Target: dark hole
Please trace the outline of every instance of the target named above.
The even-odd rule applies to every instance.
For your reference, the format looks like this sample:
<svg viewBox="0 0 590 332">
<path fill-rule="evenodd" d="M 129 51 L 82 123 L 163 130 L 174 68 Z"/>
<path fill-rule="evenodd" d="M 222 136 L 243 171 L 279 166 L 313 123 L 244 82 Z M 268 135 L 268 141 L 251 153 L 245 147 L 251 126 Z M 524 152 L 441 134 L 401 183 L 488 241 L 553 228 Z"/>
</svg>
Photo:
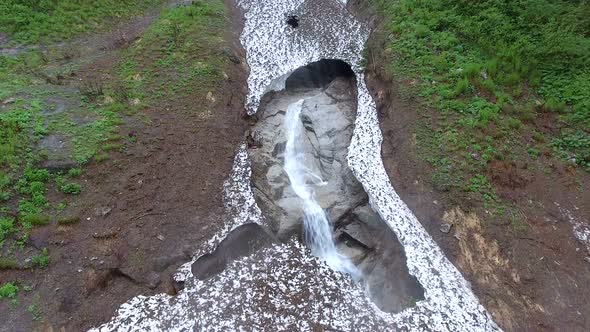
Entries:
<svg viewBox="0 0 590 332">
<path fill-rule="evenodd" d="M 297 15 L 289 15 L 287 21 L 287 22 L 291 27 L 296 28 L 299 26 L 299 19 Z"/>
<path fill-rule="evenodd" d="M 324 88 L 335 79 L 338 77 L 342 77 L 351 78 L 356 76 L 350 66 L 345 62 L 341 60 L 328 59 L 324 59 L 319 61 L 309 64 L 294 71 L 286 81 L 286 89 L 303 88 Z"/>
</svg>

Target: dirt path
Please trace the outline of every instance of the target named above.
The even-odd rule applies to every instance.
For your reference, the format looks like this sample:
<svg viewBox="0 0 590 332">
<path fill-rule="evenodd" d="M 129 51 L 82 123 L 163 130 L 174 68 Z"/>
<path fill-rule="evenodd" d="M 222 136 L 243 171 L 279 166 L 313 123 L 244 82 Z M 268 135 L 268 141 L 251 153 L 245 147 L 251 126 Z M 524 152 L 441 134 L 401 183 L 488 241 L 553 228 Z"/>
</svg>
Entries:
<svg viewBox="0 0 590 332">
<path fill-rule="evenodd" d="M 230 171 L 235 151 L 241 141 L 246 123 L 242 118 L 245 90 L 246 68 L 238 40 L 241 19 L 238 13 L 232 13 L 235 31 L 226 35 L 227 45 L 239 61 L 226 70 L 230 79 L 223 82 L 220 91 L 232 91 L 216 96 L 214 111 L 207 117 L 198 116 L 198 112 L 194 112 L 203 96 L 180 98 L 172 96 L 160 104 L 150 106 L 141 116 L 129 118 L 121 134 L 133 139 L 136 143 L 126 146 L 125 152 L 115 152 L 107 162 L 89 165 L 81 179 L 87 189 L 70 206 L 72 215 L 79 216 L 82 221 L 72 226 L 48 226 L 36 229 L 30 238 L 45 244 L 50 248 L 51 264 L 45 271 L 2 271 L 5 280 L 27 280 L 37 294 L 32 300 L 42 312 L 35 321 L 21 311 L 12 309 L 7 301 L 0 302 L 0 310 L 3 314 L 0 331 L 42 330 L 46 329 L 74 331 L 85 330 L 109 319 L 120 304 L 139 294 L 174 293 L 179 286 L 172 282 L 171 274 L 183 263 L 189 260 L 195 248 L 202 240 L 210 237 L 224 210 L 221 200 L 222 185 Z M 121 54 L 122 49 L 139 37 L 149 22 L 153 21 L 153 12 L 112 33 L 100 48 L 101 53 L 76 73 L 81 80 L 99 76 L 108 80 Z M 87 54 L 84 49 L 75 56 Z"/>
</svg>

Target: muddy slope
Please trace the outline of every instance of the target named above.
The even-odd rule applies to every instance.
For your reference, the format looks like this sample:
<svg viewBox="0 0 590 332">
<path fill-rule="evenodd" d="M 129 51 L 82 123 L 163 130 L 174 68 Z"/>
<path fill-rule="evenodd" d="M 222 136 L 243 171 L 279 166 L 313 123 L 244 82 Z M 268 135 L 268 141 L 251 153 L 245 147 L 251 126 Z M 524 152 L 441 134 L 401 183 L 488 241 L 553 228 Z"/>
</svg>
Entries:
<svg viewBox="0 0 590 332">
<path fill-rule="evenodd" d="M 508 220 L 495 220 L 479 203 L 460 199 L 434 187 L 430 180 L 431 169 L 420 152 L 416 138 L 416 131 L 436 127 L 438 113 L 421 105 L 420 101 L 407 92 L 409 83 L 402 77 L 387 77 L 380 55 L 384 48 L 384 37 L 379 34 L 380 18 L 372 13 L 368 1 L 353 1 L 349 8 L 372 25 L 374 29 L 368 44 L 367 84 L 377 104 L 384 138 L 382 152 L 385 166 L 396 190 L 448 256 L 472 284 L 475 292 L 500 326 L 507 331 L 587 331 L 590 327 L 590 290 L 585 286 L 590 284 L 589 244 L 582 239 L 589 228 L 590 204 L 590 176 L 586 173 L 579 173 L 561 164 L 552 165 L 553 172 L 546 174 L 540 171 L 532 172 L 518 165 L 495 165 L 494 183 L 499 186 L 502 199 L 518 207 L 527 226 L 527 232 L 515 232 Z"/>
<path fill-rule="evenodd" d="M 7 280 L 26 279 L 40 295 L 37 305 L 43 310 L 42 320 L 36 321 L 16 310 L 11 310 L 9 301 L 0 302 L 0 331 L 64 330 L 69 331 L 83 331 L 109 319 L 120 305 L 131 298 L 140 294 L 175 293 L 180 285 L 173 283 L 171 276 L 181 264 L 190 259 L 195 247 L 214 233 L 224 210 L 221 195 L 224 180 L 230 172 L 236 148 L 242 138 L 246 123 L 241 117 L 246 90 L 247 66 L 238 40 L 242 18 L 231 1 L 227 1 L 231 12 L 233 25 L 226 37 L 228 50 L 233 62 L 227 73 L 230 78 L 221 83 L 220 91 L 231 91 L 232 93 L 215 94 L 216 104 L 211 116 L 204 119 L 191 112 L 203 97 L 175 98 L 171 96 L 163 105 L 151 105 L 142 118 L 131 120 L 120 134 L 135 138 L 136 142 L 123 153 L 116 153 L 105 163 L 89 165 L 81 179 L 89 189 L 82 193 L 72 205 L 81 222 L 73 226 L 49 226 L 37 229 L 30 239 L 50 247 L 51 265 L 39 274 L 32 271 L 3 271 L 1 277 Z M 121 52 L 134 38 L 102 50 L 76 73 L 83 80 L 99 76 L 108 80 L 121 56 Z M 135 31 L 135 21 L 128 28 L 138 37 L 146 25 Z M 148 21 L 155 15 L 150 12 Z M 78 56 L 85 56 L 85 52 L 80 52 Z"/>
</svg>

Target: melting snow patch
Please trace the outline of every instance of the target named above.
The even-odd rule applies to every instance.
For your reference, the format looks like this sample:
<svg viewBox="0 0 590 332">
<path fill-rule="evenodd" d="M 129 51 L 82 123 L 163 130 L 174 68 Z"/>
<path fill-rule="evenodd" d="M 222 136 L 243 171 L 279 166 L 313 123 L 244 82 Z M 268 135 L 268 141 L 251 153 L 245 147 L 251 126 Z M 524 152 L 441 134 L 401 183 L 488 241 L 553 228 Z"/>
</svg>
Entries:
<svg viewBox="0 0 590 332">
<path fill-rule="evenodd" d="M 564 215 L 573 227 L 573 231 L 574 235 L 579 242 L 586 247 L 588 253 L 590 256 L 590 226 L 588 222 L 581 221 L 580 219 L 574 217 L 571 211 L 561 207 L 557 202 L 553 203 L 557 206 L 561 214 Z"/>
<path fill-rule="evenodd" d="M 194 278 L 190 271 L 191 262 L 181 268 L 176 278 L 185 280 L 185 288 L 175 297 L 161 294 L 149 297 L 139 296 L 122 305 L 113 319 L 95 330 L 100 331 L 173 331 L 196 330 L 202 331 L 255 330 L 281 331 L 292 330 L 308 331 L 325 330 L 356 331 L 424 330 L 447 331 L 495 331 L 499 329 L 473 293 L 468 283 L 445 256 L 392 187 L 381 160 L 381 134 L 375 105 L 365 84 L 361 62 L 364 45 L 370 31 L 347 12 L 345 0 L 238 0 L 245 16 L 245 25 L 241 40 L 246 51 L 250 70 L 246 107 L 251 114 L 257 111 L 261 98 L 268 89 L 282 89 L 287 75 L 300 67 L 322 59 L 340 59 L 349 63 L 357 76 L 358 102 L 357 118 L 348 157 L 349 166 L 369 195 L 372 206 L 390 226 L 405 249 L 409 271 L 418 279 L 425 291 L 425 299 L 398 314 L 382 313 L 349 277 L 332 270 L 295 241 L 262 250 L 251 256 L 232 262 L 220 273 L 204 281 Z M 227 206 L 232 216 L 216 235 L 195 254 L 196 258 L 213 250 L 230 231 L 248 222 L 263 223 L 263 218 L 254 200 L 250 186 L 251 171 L 246 150 L 243 144 L 239 149 L 231 176 L 225 186 Z M 293 13 L 303 18 L 296 30 L 285 23 L 285 18 Z"/>
<path fill-rule="evenodd" d="M 262 97 L 269 87 L 278 88 L 276 82 L 300 67 L 322 59 L 340 59 L 349 63 L 357 75 L 358 107 L 354 133 L 349 152 L 349 166 L 369 195 L 373 207 L 396 233 L 406 252 L 408 265 L 411 274 L 415 275 L 425 290 L 425 301 L 392 317 L 399 327 L 410 329 L 429 329 L 441 331 L 500 330 L 472 292 L 468 283 L 442 252 L 394 190 L 385 171 L 381 158 L 381 145 L 382 139 L 375 104 L 365 84 L 362 66 L 362 54 L 369 31 L 345 10 L 346 1 L 326 0 L 286 0 L 268 1 L 240 0 L 240 4 L 245 13 L 246 21 L 241 40 L 246 52 L 251 71 L 248 82 L 249 93 L 246 105 L 249 113 L 256 113 Z M 290 12 L 296 12 L 306 20 L 298 29 L 286 30 L 282 18 Z"/>
</svg>

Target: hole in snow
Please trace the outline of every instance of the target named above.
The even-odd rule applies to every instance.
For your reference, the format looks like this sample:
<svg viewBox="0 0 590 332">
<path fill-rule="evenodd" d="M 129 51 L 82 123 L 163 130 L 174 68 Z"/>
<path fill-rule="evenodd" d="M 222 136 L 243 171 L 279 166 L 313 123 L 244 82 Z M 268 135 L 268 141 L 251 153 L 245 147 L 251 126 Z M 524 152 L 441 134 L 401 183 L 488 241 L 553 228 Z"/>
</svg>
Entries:
<svg viewBox="0 0 590 332">
<path fill-rule="evenodd" d="M 287 90 L 301 88 L 324 88 L 337 78 L 340 77 L 344 79 L 354 79 L 355 75 L 350 66 L 345 62 L 341 60 L 327 59 L 323 59 L 299 68 L 292 73 L 286 80 L 285 87 Z"/>
<path fill-rule="evenodd" d="M 296 15 L 289 15 L 287 18 L 287 24 L 288 24 L 293 28 L 297 28 L 299 25 L 299 17 Z"/>
</svg>

